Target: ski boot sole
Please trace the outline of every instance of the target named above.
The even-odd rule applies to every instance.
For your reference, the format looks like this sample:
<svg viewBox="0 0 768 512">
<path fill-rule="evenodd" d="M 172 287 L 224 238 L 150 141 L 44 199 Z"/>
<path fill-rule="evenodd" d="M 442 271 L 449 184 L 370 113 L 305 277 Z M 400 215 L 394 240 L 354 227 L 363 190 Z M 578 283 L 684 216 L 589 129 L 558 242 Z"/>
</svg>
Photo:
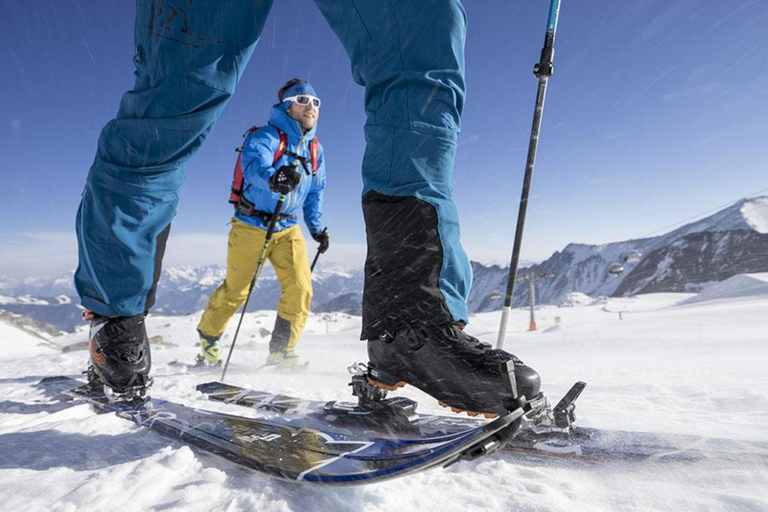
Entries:
<svg viewBox="0 0 768 512">
<path fill-rule="evenodd" d="M 450 408 L 452 412 L 459 414 L 464 413 L 471 417 L 476 417 L 481 415 L 488 419 L 492 419 L 498 417 L 498 413 L 482 412 L 471 411 L 449 405 L 442 401 L 438 400 L 438 405 L 445 408 Z M 369 376 L 368 379 L 368 383 L 373 386 L 379 388 L 390 391 L 395 391 L 403 387 L 409 384 L 404 381 L 399 381 L 392 385 L 374 380 Z"/>
<path fill-rule="evenodd" d="M 385 384 L 386 383 L 376 381 L 368 377 L 368 383 L 376 387 L 390 391 L 394 391 L 407 385 L 406 381 L 399 381 L 393 385 Z"/>
</svg>

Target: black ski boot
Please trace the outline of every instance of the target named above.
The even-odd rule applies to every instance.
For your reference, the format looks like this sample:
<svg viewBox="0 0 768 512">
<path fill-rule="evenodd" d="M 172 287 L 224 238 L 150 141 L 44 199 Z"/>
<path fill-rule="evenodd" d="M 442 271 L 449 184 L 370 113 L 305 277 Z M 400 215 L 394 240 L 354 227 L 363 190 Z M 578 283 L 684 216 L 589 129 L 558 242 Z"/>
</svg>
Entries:
<svg viewBox="0 0 768 512">
<path fill-rule="evenodd" d="M 110 390 L 105 390 L 111 399 L 131 401 L 144 396 L 150 383 L 149 373 L 151 366 L 150 348 L 145 325 L 145 313 L 129 317 L 118 317 L 112 318 L 86 313 L 85 318 L 91 321 L 89 341 L 90 358 L 89 381 L 93 388 L 96 384 L 96 377 Z"/>
<path fill-rule="evenodd" d="M 514 356 L 502 350 L 496 349 L 465 333 L 456 325 L 444 326 L 426 326 L 398 331 L 393 337 L 389 335 L 368 341 L 368 351 L 370 362 L 368 366 L 369 384 L 391 390 L 410 384 L 433 396 L 443 405 L 451 408 L 456 412 L 466 411 L 471 415 L 484 414 L 489 417 L 499 414 L 505 414 L 521 405 L 523 400 L 538 396 L 541 384 L 539 374 Z M 517 390 L 511 389 L 508 361 L 514 362 L 514 380 Z"/>
</svg>

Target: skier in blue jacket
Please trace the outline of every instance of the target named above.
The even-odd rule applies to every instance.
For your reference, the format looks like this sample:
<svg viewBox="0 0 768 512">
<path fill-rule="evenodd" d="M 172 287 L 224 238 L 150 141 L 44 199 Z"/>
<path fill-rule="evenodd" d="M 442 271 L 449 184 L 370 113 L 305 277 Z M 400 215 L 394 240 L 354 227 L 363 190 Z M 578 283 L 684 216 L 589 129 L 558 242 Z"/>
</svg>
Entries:
<svg viewBox="0 0 768 512">
<path fill-rule="evenodd" d="M 464 60 L 466 17 L 460 0 L 314 0 L 350 57 L 353 79 L 365 88 L 366 150 L 362 164 L 364 213 L 368 246 L 365 274 L 362 339 L 368 340 L 370 383 L 392 388 L 408 382 L 456 409 L 494 414 L 509 410 L 513 393 L 506 385 L 505 364 L 514 361 L 518 393 L 530 397 L 539 392 L 539 375 L 506 352 L 492 348 L 465 333 L 461 327 L 468 321 L 467 298 L 471 282 L 469 261 L 460 243 L 458 214 L 451 195 L 451 176 L 465 97 Z M 136 2 L 135 49 L 136 84 L 124 95 L 117 115 L 102 131 L 96 158 L 89 174 L 77 219 L 80 261 L 75 280 L 83 305 L 92 312 L 91 360 L 97 375 L 116 391 L 144 385 L 151 363 L 144 318 L 154 300 L 154 290 L 184 171 L 184 165 L 205 140 L 232 94 L 261 34 L 273 0 L 220 0 L 214 1 L 144 0 Z"/>
<path fill-rule="evenodd" d="M 243 144 L 241 165 L 243 176 L 240 194 L 235 193 L 236 210 L 229 236 L 226 279 L 212 295 L 198 325 L 203 360 L 214 365 L 220 362 L 221 348 L 218 342 L 230 318 L 245 302 L 261 250 L 266 241 L 267 231 L 281 193 L 286 194 L 266 255 L 275 270 L 281 289 L 276 321 L 272 335 L 267 363 L 289 369 L 303 366 L 303 362 L 294 350 L 308 317 L 312 293 L 311 275 L 305 242 L 298 224 L 298 214 L 301 210 L 312 237 L 320 243 L 319 252 L 325 252 L 329 246 L 330 236 L 320 223 L 326 177 L 324 150 L 315 137 L 321 101 L 310 84 L 295 78 L 284 85 L 278 93 L 279 103 L 272 107 L 269 124 L 250 133 Z"/>
</svg>

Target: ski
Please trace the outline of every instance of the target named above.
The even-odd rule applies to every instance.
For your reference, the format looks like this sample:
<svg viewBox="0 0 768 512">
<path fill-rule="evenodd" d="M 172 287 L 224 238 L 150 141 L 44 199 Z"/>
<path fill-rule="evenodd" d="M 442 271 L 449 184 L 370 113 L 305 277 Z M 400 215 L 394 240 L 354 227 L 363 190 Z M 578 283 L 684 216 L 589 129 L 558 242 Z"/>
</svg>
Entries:
<svg viewBox="0 0 768 512">
<path fill-rule="evenodd" d="M 592 462 L 633 461 L 686 461 L 714 458 L 718 460 L 739 460 L 746 456 L 753 457 L 757 454 L 768 461 L 768 447 L 733 440 L 698 436 L 624 431 L 565 425 L 564 418 L 574 420 L 573 403 L 584 388 L 584 383 L 579 382 L 552 408 L 544 407 L 552 412 L 552 426 L 545 426 L 527 413 L 520 430 L 505 445 L 502 451 L 511 456 L 532 456 Z M 379 407 L 365 408 L 354 402 L 327 402 L 306 400 L 286 395 L 269 393 L 216 382 L 207 382 L 196 387 L 211 400 L 253 408 L 258 417 L 277 423 L 308 428 L 321 428 L 325 431 L 367 438 L 412 439 L 442 435 L 449 436 L 483 425 L 486 421 L 462 416 L 446 416 L 416 413 L 416 402 L 403 397 L 390 398 L 383 401 Z M 541 408 L 535 413 L 543 414 Z"/>
<path fill-rule="evenodd" d="M 490 422 L 443 435 L 403 438 L 357 435 L 270 419 L 250 418 L 190 407 L 154 397 L 141 404 L 112 403 L 102 393 L 96 393 L 81 381 L 67 377 L 51 377 L 40 382 L 40 386 L 77 403 L 89 403 L 100 412 L 111 413 L 177 441 L 223 458 L 269 476 L 292 481 L 320 485 L 356 485 L 377 482 L 415 473 L 429 468 L 443 466 L 462 460 L 471 460 L 494 451 L 519 428 L 523 413 L 521 409 Z"/>
</svg>

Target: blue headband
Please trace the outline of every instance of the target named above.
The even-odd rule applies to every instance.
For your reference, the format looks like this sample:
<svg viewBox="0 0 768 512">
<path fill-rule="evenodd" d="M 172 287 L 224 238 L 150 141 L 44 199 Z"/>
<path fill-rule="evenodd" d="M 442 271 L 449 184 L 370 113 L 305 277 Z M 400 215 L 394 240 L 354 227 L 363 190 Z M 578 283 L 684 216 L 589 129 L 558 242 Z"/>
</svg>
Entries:
<svg viewBox="0 0 768 512">
<path fill-rule="evenodd" d="M 284 99 L 291 96 L 302 95 L 309 95 L 319 97 L 313 88 L 309 83 L 304 82 L 300 82 L 287 89 L 284 93 Z"/>
</svg>

